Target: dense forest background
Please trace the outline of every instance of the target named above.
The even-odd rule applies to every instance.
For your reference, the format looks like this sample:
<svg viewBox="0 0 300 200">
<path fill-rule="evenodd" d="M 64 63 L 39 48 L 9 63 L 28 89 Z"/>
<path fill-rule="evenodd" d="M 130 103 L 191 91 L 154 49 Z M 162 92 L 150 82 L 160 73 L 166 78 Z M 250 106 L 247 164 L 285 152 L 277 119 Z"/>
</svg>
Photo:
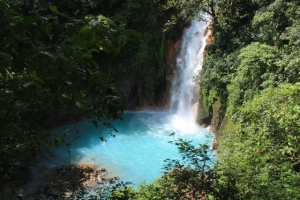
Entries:
<svg viewBox="0 0 300 200">
<path fill-rule="evenodd" d="M 19 0 L 11 1 L 1 0 L 0 5 L 1 44 L 0 49 L 0 85 L 1 117 L 0 154 L 1 185 L 15 186 L 12 181 L 21 175 L 17 171 L 24 171 L 31 161 L 33 156 L 39 153 L 42 147 L 58 146 L 65 141 L 60 137 L 50 134 L 49 129 L 62 123 L 78 121 L 88 117 L 94 125 L 108 118 L 121 119 L 123 102 L 117 89 L 117 80 L 135 71 L 147 78 L 140 81 L 137 85 L 152 86 L 144 95 L 155 105 L 156 99 L 154 94 L 162 90 L 166 68 L 164 60 L 164 48 L 166 37 L 177 41 L 180 37 L 183 22 L 204 13 L 210 16 L 213 43 L 208 44 L 202 71 L 197 78 L 201 88 L 201 102 L 211 120 L 218 143 L 218 159 L 211 165 L 212 159 L 208 156 L 209 148 L 208 144 L 195 147 L 185 140 L 176 142 L 186 164 L 170 160 L 166 167 L 166 171 L 173 170 L 151 184 L 143 184 L 136 190 L 129 188 L 120 189 L 112 195 L 110 199 L 194 199 L 297 199 L 300 195 L 300 160 L 299 156 L 300 104 L 299 66 L 300 62 L 300 2 L 295 0 L 200 0 L 185 1 L 175 0 L 156 1 L 152 0 L 76 1 L 49 1 L 43 0 L 27 1 Z"/>
</svg>

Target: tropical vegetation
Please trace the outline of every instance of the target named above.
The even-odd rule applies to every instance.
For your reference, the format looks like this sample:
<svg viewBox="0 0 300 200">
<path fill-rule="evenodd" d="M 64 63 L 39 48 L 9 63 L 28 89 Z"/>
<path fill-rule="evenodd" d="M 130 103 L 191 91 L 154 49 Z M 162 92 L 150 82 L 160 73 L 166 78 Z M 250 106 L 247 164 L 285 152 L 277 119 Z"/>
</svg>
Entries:
<svg viewBox="0 0 300 200">
<path fill-rule="evenodd" d="M 147 0 L 105 1 L 101 0 L 59 1 L 38 0 L 34 1 L 17 0 L 13 1 L 4 0 L 0 2 L 0 43 L 0 114 L 2 130 L 0 136 L 0 176 L 1 184 L 12 188 L 20 184 L 12 181 L 22 173 L 32 161 L 33 156 L 39 153 L 43 147 L 59 146 L 64 140 L 50 133 L 48 129 L 63 123 L 73 122 L 88 118 L 95 126 L 105 118 L 121 119 L 122 103 L 114 82 L 126 72 L 134 70 L 141 74 L 148 74 L 147 67 L 154 66 L 151 71 L 154 80 L 161 82 L 165 73 L 165 65 L 163 61 L 163 48 L 166 37 L 174 37 L 169 32 L 185 20 L 190 20 L 196 17 L 210 21 L 213 42 L 208 44 L 202 70 L 197 79 L 201 87 L 201 102 L 209 113 L 218 145 L 216 159 L 210 156 L 211 151 L 209 145 L 194 146 L 183 140 L 175 141 L 183 160 L 166 160 L 166 174 L 151 184 L 142 183 L 137 190 L 126 186 L 110 195 L 111 199 L 298 199 L 300 183 L 300 150 L 299 145 L 300 135 L 300 86 L 299 79 L 300 57 L 300 2 L 296 0 L 195 0 L 188 1 L 174 0 Z M 1 190 L 1 194 L 4 198 L 6 190 Z"/>
<path fill-rule="evenodd" d="M 16 0 L 12 1 L 0 0 L 1 45 L 0 50 L 0 100 L 1 104 L 0 115 L 1 122 L 0 147 L 0 168 L 1 194 L 6 193 L 5 188 L 15 188 L 21 184 L 17 180 L 29 180 L 23 171 L 27 170 L 35 155 L 48 148 L 66 143 L 63 137 L 69 134 L 65 132 L 54 134 L 49 132 L 51 128 L 64 124 L 78 122 L 84 119 L 89 119 L 96 127 L 106 119 L 122 119 L 122 101 L 114 83 L 127 72 L 135 71 L 140 74 L 150 73 L 145 68 L 152 69 L 157 84 L 161 80 L 164 72 L 163 65 L 158 65 L 162 59 L 161 47 L 165 37 L 162 30 L 163 24 L 155 22 L 165 20 L 157 10 L 158 4 L 151 1 L 137 1 L 133 0 L 123 1 L 54 1 L 40 0 L 36 1 Z M 105 125 L 114 128 L 111 124 L 105 123 Z M 0 196 L 5 199 L 10 197 Z"/>
</svg>

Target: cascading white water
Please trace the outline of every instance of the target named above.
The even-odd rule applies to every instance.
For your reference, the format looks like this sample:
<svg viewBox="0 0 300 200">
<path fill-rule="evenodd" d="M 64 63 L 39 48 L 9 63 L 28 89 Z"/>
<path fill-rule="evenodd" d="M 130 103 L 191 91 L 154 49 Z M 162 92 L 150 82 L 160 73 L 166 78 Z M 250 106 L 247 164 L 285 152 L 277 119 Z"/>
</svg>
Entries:
<svg viewBox="0 0 300 200">
<path fill-rule="evenodd" d="M 172 91 L 171 103 L 170 107 L 175 114 L 174 121 L 174 126 L 179 129 L 185 129 L 188 127 L 192 128 L 196 126 L 195 119 L 195 109 L 193 109 L 193 105 L 196 105 L 199 97 L 199 86 L 195 82 L 193 77 L 202 69 L 203 54 L 206 43 L 206 36 L 205 34 L 207 26 L 207 22 L 192 20 L 191 25 L 185 32 L 182 39 L 182 47 L 177 59 L 177 68 L 175 72 L 175 77 L 173 82 Z"/>
</svg>

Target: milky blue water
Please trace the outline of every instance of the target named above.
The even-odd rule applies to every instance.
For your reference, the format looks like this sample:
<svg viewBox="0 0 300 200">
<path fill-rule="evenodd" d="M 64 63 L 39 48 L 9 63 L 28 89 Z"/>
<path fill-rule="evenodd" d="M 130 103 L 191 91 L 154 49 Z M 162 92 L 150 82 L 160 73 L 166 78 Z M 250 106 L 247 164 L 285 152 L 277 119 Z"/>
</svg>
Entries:
<svg viewBox="0 0 300 200">
<path fill-rule="evenodd" d="M 204 135 L 210 135 L 209 130 L 199 128 L 195 123 L 182 120 L 180 116 L 173 115 L 168 112 L 141 111 L 139 112 L 125 112 L 123 121 L 111 121 L 118 131 L 117 133 L 112 129 L 101 127 L 97 129 L 90 120 L 78 124 L 75 129 L 74 125 L 62 127 L 55 130 L 57 132 L 68 128 L 71 134 L 67 140 L 71 141 L 69 149 L 71 157 L 70 159 L 67 146 L 63 146 L 54 150 L 55 154 L 55 158 L 51 160 L 45 160 L 41 163 L 49 167 L 65 164 L 74 163 L 83 165 L 86 164 L 95 164 L 99 167 L 107 168 L 109 176 L 117 176 L 123 181 L 131 181 L 136 188 L 143 179 L 148 183 L 161 176 L 163 171 L 164 159 L 169 158 L 179 158 L 179 154 L 175 145 L 167 142 L 175 140 L 170 134 L 175 132 L 175 138 L 181 138 L 189 140 L 193 140 L 193 144 L 205 143 L 208 139 Z M 76 131 L 79 131 L 80 137 L 75 141 Z M 106 142 L 101 141 L 99 137 L 104 137 Z"/>
</svg>

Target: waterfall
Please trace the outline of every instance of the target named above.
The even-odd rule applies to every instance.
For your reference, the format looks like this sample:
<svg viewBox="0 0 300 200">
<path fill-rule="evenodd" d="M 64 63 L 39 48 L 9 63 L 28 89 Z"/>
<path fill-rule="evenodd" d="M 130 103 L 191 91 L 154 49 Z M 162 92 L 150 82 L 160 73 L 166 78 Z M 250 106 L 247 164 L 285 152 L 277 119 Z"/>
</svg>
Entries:
<svg viewBox="0 0 300 200">
<path fill-rule="evenodd" d="M 177 128 L 184 128 L 194 126 L 196 125 L 196 117 L 198 104 L 199 92 L 199 85 L 195 82 L 193 77 L 198 74 L 202 67 L 203 58 L 203 54 L 206 43 L 206 37 L 205 35 L 207 26 L 207 22 L 192 20 L 191 25 L 185 32 L 182 39 L 182 46 L 176 62 L 176 69 L 174 73 L 175 74 L 172 87 L 172 94 L 170 106 L 172 111 L 175 115 L 174 124 Z"/>
<path fill-rule="evenodd" d="M 66 145 L 51 149 L 55 158 L 51 159 L 47 158 L 44 153 L 36 159 L 39 161 L 35 169 L 43 169 L 43 172 L 35 171 L 36 180 L 27 185 L 24 189 L 23 197 L 29 194 L 36 194 L 36 190 L 42 191 L 47 188 L 51 188 L 54 185 L 60 186 L 60 182 L 65 181 L 56 175 L 50 176 L 51 172 L 56 173 L 57 170 L 53 169 L 44 175 L 46 168 L 56 167 L 61 170 L 60 166 L 68 165 L 72 163 L 83 167 L 89 165 L 106 168 L 109 177 L 118 177 L 125 182 L 133 182 L 137 188 L 143 179 L 150 182 L 162 175 L 162 167 L 166 158 L 179 158 L 177 146 L 169 143 L 172 138 L 170 134 L 175 132 L 176 136 L 189 141 L 193 140 L 192 145 L 203 144 L 207 141 L 206 135 L 210 134 L 207 129 L 202 129 L 197 126 L 193 112 L 193 106 L 198 102 L 199 94 L 199 88 L 192 78 L 201 70 L 202 62 L 202 57 L 206 41 L 205 32 L 207 25 L 205 22 L 192 21 L 191 27 L 186 30 L 183 36 L 182 47 L 177 60 L 177 67 L 172 89 L 171 106 L 173 113 L 166 111 L 140 111 L 136 112 L 128 111 L 124 112 L 124 121 L 118 121 L 110 120 L 106 122 L 113 124 L 118 131 L 118 133 L 111 129 L 108 129 L 100 123 L 97 129 L 88 119 L 78 124 L 69 124 L 52 130 L 55 136 L 68 130 L 70 131 L 69 137 L 61 136 Z M 84 185 L 81 189 L 90 194 L 96 195 L 96 191 Z M 105 180 L 97 175 L 92 178 Z M 106 142 L 102 142 L 100 138 L 105 138 Z M 62 189 L 68 189 L 68 184 Z"/>
</svg>

